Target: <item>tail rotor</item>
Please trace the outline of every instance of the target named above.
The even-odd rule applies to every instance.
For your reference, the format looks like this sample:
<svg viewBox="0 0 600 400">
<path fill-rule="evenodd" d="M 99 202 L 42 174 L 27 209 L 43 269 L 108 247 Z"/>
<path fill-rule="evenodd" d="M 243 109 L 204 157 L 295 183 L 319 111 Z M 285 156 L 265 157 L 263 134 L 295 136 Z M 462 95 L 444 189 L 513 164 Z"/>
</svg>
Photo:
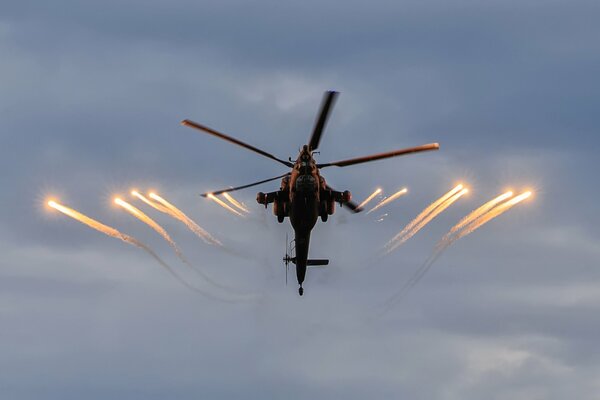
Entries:
<svg viewBox="0 0 600 400">
<path fill-rule="evenodd" d="M 286 271 L 285 276 L 285 281 L 287 287 L 288 281 L 288 273 L 289 267 L 290 257 L 288 253 L 288 235 L 286 231 L 285 248 L 285 255 L 283 259 L 283 263 L 284 261 Z"/>
<path fill-rule="evenodd" d="M 283 262 L 285 266 L 286 271 L 285 278 L 286 285 L 287 287 L 288 279 L 289 263 L 295 263 L 294 259 L 295 258 L 290 255 L 293 251 L 292 242 L 288 242 L 288 234 L 286 233 L 285 251 L 285 255 L 283 258 Z"/>
</svg>

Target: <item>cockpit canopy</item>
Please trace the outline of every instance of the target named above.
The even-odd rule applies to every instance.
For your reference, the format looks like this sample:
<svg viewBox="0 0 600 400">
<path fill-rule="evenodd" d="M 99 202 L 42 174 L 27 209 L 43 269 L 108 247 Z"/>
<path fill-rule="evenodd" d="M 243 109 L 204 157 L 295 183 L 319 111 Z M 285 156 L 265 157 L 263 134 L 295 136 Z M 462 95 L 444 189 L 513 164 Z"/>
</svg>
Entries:
<svg viewBox="0 0 600 400">
<path fill-rule="evenodd" d="M 305 144 L 301 150 L 295 165 L 295 169 L 301 174 L 311 174 L 316 167 L 315 163 L 309 150 Z"/>
</svg>

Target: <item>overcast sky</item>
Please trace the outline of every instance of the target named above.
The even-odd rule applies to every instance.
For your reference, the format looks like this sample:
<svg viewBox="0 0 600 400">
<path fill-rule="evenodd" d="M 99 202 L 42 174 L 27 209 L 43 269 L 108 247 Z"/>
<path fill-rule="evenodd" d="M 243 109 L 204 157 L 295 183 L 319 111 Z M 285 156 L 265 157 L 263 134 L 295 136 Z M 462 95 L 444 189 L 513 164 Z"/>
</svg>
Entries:
<svg viewBox="0 0 600 400">
<path fill-rule="evenodd" d="M 0 6 L 0 308 L 0 397 L 8 399 L 279 399 L 330 398 L 491 399 L 600 399 L 600 354 L 597 350 L 600 327 L 600 215 L 597 204 L 600 139 L 600 5 L 595 1 L 306 1 L 288 5 L 280 1 L 91 1 L 4 1 Z M 332 260 L 327 268 L 309 270 L 303 298 L 298 298 L 293 270 L 287 288 L 282 260 L 289 226 L 255 203 L 256 192 L 276 190 L 278 181 L 235 194 L 251 208 L 251 216 L 242 220 L 197 195 L 202 192 L 284 174 L 282 165 L 178 124 L 184 118 L 194 119 L 287 159 L 307 142 L 324 90 L 341 91 L 316 157 L 323 162 L 438 141 L 441 151 L 350 167 L 322 170 L 329 183 L 361 200 L 380 185 L 388 195 L 405 186 L 410 192 L 378 213 L 352 215 L 341 209 L 313 232 L 310 256 Z M 206 285 L 179 260 L 155 232 L 111 204 L 113 194 L 126 196 L 131 187 L 157 190 L 235 252 L 208 246 L 175 220 L 135 202 L 166 228 L 189 260 L 220 283 L 257 294 L 256 300 L 228 302 L 208 298 L 183 287 L 142 250 L 105 236 L 43 206 L 48 195 L 147 244 L 190 283 Z M 409 295 L 382 314 L 385 304 L 426 260 L 438 240 L 465 214 L 508 188 L 534 188 L 535 196 L 450 247 Z M 431 202 L 462 180 L 472 191 L 388 257 L 378 258 L 379 248 Z"/>
</svg>

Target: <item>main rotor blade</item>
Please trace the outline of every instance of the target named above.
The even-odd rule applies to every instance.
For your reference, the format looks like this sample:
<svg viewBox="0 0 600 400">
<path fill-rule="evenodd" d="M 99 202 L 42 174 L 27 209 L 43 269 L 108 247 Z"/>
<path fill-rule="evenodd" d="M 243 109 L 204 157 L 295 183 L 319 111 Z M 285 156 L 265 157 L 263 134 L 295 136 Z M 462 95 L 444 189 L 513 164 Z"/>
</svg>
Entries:
<svg viewBox="0 0 600 400">
<path fill-rule="evenodd" d="M 333 166 L 343 167 L 372 161 L 420 152 L 435 150 L 439 149 L 439 143 L 432 143 L 415 147 L 397 150 L 389 152 L 360 157 L 356 158 L 333 162 L 320 164 L 317 164 L 317 168 L 322 168 L 326 167 Z"/>
<path fill-rule="evenodd" d="M 278 158 L 269 153 L 229 136 L 219 132 L 213 129 L 200 124 L 190 120 L 186 119 L 181 122 L 182 125 L 194 128 L 199 130 L 210 134 L 255 152 L 285 165 L 288 167 L 292 167 L 294 165 L 292 163 Z"/>
<path fill-rule="evenodd" d="M 321 105 L 320 111 L 317 119 L 308 145 L 310 151 L 315 150 L 318 148 L 321 136 L 327 122 L 329 115 L 337 97 L 339 94 L 339 92 L 331 91 L 327 91 L 324 95 Z"/>
<path fill-rule="evenodd" d="M 242 189 L 258 185 L 278 179 L 282 178 L 290 174 L 291 173 L 287 173 L 276 177 L 267 179 L 252 183 L 236 187 L 224 189 L 222 190 L 209 192 L 201 194 L 202 197 L 206 197 L 210 194 L 217 195 L 228 192 L 236 191 Z"/>
</svg>

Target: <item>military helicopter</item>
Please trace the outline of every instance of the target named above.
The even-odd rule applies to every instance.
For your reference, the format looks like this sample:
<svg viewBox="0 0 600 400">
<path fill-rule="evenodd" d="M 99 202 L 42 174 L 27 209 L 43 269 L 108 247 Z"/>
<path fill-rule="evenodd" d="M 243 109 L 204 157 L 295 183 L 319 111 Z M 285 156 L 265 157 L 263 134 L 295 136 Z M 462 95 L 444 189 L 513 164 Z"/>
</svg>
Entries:
<svg viewBox="0 0 600 400">
<path fill-rule="evenodd" d="M 335 211 L 335 202 L 355 213 L 362 211 L 351 199 L 351 194 L 348 190 L 341 192 L 329 187 L 319 170 L 331 166 L 342 167 L 409 154 L 440 149 L 437 142 L 414 147 L 333 162 L 317 163 L 313 157 L 318 146 L 329 116 L 339 93 L 335 91 L 327 91 L 324 95 L 318 116 L 308 143 L 302 147 L 296 160 L 290 158 L 286 161 L 255 147 L 196 122 L 186 119 L 181 124 L 215 136 L 271 159 L 291 169 L 291 171 L 275 177 L 244 185 L 211 192 L 203 193 L 202 196 L 217 195 L 251 187 L 275 180 L 281 179 L 280 189 L 272 192 L 257 194 L 257 202 L 266 208 L 268 204 L 273 204 L 273 213 L 281 224 L 285 217 L 289 217 L 295 236 L 295 256 L 291 257 L 286 253 L 283 262 L 295 264 L 300 297 L 304 294 L 303 285 L 308 265 L 328 265 L 328 260 L 312 260 L 308 258 L 310 234 L 319 216 L 324 223 Z"/>
</svg>

